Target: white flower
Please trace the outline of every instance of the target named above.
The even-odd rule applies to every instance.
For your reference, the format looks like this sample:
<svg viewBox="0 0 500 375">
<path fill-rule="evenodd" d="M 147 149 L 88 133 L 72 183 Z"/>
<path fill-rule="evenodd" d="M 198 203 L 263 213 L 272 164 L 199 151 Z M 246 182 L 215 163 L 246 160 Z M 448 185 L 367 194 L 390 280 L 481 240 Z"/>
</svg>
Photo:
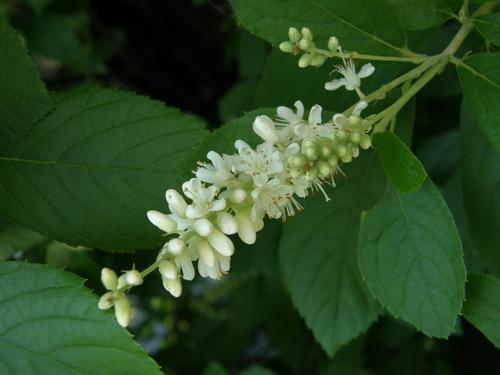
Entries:
<svg viewBox="0 0 500 375">
<path fill-rule="evenodd" d="M 239 157 L 234 161 L 233 168 L 235 172 L 243 173 L 251 176 L 256 186 L 262 186 L 275 174 L 282 172 L 284 169 L 283 164 L 280 158 L 280 152 L 274 148 L 271 143 L 265 142 L 259 145 L 255 151 L 248 144 L 240 140 L 236 140 L 235 145 L 239 153 Z"/>
<path fill-rule="evenodd" d="M 311 109 L 309 113 L 308 122 L 306 123 L 304 122 L 295 124 L 293 129 L 296 136 L 298 136 L 300 140 L 304 140 L 313 138 L 318 137 L 327 137 L 335 131 L 334 127 L 330 124 L 322 124 L 322 115 L 321 117 L 322 107 L 316 104 Z"/>
<path fill-rule="evenodd" d="M 214 185 L 212 185 L 205 187 L 198 178 L 193 178 L 182 185 L 182 190 L 187 197 L 192 200 L 192 203 L 186 207 L 185 214 L 187 218 L 192 219 L 202 218 L 210 212 L 222 211 L 226 206 L 226 202 L 224 198 L 214 200 L 220 190 Z"/>
<path fill-rule="evenodd" d="M 273 144 L 277 143 L 279 140 L 278 134 L 276 131 L 274 123 L 272 119 L 265 115 L 261 115 L 256 117 L 253 123 L 253 128 L 254 132 L 266 142 Z"/>
<path fill-rule="evenodd" d="M 341 129 L 348 124 L 348 117 L 341 113 L 338 113 L 333 116 L 332 120 L 335 125 L 339 128 Z M 359 117 L 361 116 L 361 112 L 368 106 L 367 102 L 362 100 L 358 102 L 353 110 L 352 115 L 353 116 Z"/>
<path fill-rule="evenodd" d="M 285 212 L 284 208 L 294 193 L 294 189 L 289 185 L 283 184 L 277 179 L 272 179 L 262 186 L 258 187 L 252 191 L 251 195 L 254 201 L 254 204 L 252 208 L 252 219 L 256 220 L 263 217 L 264 213 L 273 218 L 281 218 Z"/>
<path fill-rule="evenodd" d="M 201 162 L 199 163 L 200 167 L 196 170 L 196 177 L 200 180 L 207 183 L 219 185 L 232 178 L 233 176 L 231 172 L 231 165 L 228 157 L 223 157 L 215 151 L 211 151 L 207 153 L 207 158 L 213 163 L 211 164 Z"/>
<path fill-rule="evenodd" d="M 374 66 L 370 63 L 363 65 L 360 71 L 357 74 L 354 61 L 350 59 L 346 61 L 344 59 L 344 65 L 336 67 L 334 71 L 338 72 L 344 77 L 339 79 L 333 79 L 332 81 L 325 83 L 325 90 L 335 90 L 343 86 L 350 91 L 355 90 L 359 88 L 361 83 L 361 79 L 370 76 L 375 70 Z"/>
</svg>

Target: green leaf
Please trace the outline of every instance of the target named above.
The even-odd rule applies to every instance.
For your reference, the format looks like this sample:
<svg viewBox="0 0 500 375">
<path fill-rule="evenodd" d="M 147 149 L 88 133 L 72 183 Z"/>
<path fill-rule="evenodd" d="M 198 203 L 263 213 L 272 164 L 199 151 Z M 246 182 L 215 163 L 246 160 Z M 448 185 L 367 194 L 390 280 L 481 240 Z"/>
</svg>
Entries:
<svg viewBox="0 0 500 375">
<path fill-rule="evenodd" d="M 448 337 L 452 332 L 464 298 L 465 269 L 463 261 L 462 246 L 452 217 L 442 197 L 429 178 L 415 194 L 401 194 L 390 188 L 383 200 L 372 210 L 363 214 L 358 251 L 360 269 L 373 296 L 393 314 L 409 322 L 428 336 L 439 337 Z"/>
<path fill-rule="evenodd" d="M 0 212 L 11 221 L 20 223 L 50 237 L 69 244 L 113 250 L 128 250 L 153 247 L 161 241 L 161 233 L 146 219 L 146 211 L 150 209 L 163 209 L 165 205 L 164 191 L 168 188 L 178 188 L 185 177 L 181 160 L 191 153 L 194 147 L 207 133 L 200 121 L 192 116 L 183 114 L 158 102 L 128 92 L 93 88 L 74 91 L 58 96 L 59 100 L 54 111 L 40 122 L 8 155 L 0 154 Z"/>
<path fill-rule="evenodd" d="M 491 275 L 473 274 L 469 274 L 469 279 L 467 283 L 467 289 L 466 300 L 464 304 L 463 313 L 464 317 L 485 335 L 496 347 L 500 349 L 500 280 Z"/>
<path fill-rule="evenodd" d="M 134 368 L 134 373 L 147 374 L 161 374 L 158 365 L 142 351 L 129 334 L 116 323 L 111 313 L 97 310 L 97 299 L 83 284 L 83 280 L 75 275 L 52 267 L 18 262 L 6 262 L 0 264 L 0 309 L 2 316 L 0 327 L 0 373 L 19 374 L 27 375 L 34 374 L 125 374 Z"/>
<path fill-rule="evenodd" d="M 298 27 L 307 26 L 312 30 L 315 39 L 320 47 L 327 41 L 330 36 L 334 35 L 340 40 L 343 47 L 348 50 L 354 50 L 366 53 L 373 53 L 393 55 L 399 54 L 406 45 L 406 34 L 401 24 L 395 8 L 386 1 L 382 0 L 352 0 L 347 2 L 343 0 L 235 0 L 233 3 L 238 17 L 243 26 L 252 32 L 274 44 L 288 39 L 287 33 L 290 26 Z"/>
<path fill-rule="evenodd" d="M 474 20 L 476 27 L 480 34 L 486 39 L 492 43 L 496 45 L 500 45 L 500 12 L 493 13 L 483 16 L 479 17 Z"/>
<path fill-rule="evenodd" d="M 453 16 L 454 12 L 460 5 L 460 0 L 390 0 L 388 1 L 398 9 L 405 28 L 412 30 L 418 30 L 427 29 L 441 24 L 445 21 Z"/>
<path fill-rule="evenodd" d="M 253 366 L 238 373 L 238 375 L 274 375 L 277 374 L 273 371 L 267 368 L 260 366 L 256 365 L 258 366 Z"/>
<path fill-rule="evenodd" d="M 500 53 L 482 53 L 469 56 L 463 60 L 458 69 L 465 100 L 472 112 L 479 126 L 493 145 L 500 151 L 500 107 L 498 104 L 500 100 Z"/>
<path fill-rule="evenodd" d="M 427 175 L 421 163 L 411 151 L 394 133 L 388 132 L 374 134 L 373 138 L 377 156 L 386 175 L 391 183 L 399 192 L 410 193 L 417 191 L 425 180 Z"/>
<path fill-rule="evenodd" d="M 218 106 L 218 110 L 219 116 L 223 122 L 227 122 L 239 117 L 246 111 L 252 109 L 254 100 L 256 84 L 257 83 L 249 81 L 251 82 L 240 82 L 230 88 L 219 101 Z"/>
<path fill-rule="evenodd" d="M 51 109 L 51 100 L 33 64 L 27 54 L 26 49 L 21 39 L 8 24 L 4 17 L 0 16 L 0 63 L 3 73 L 0 78 L 0 149 L 4 149 L 20 139 L 29 130 L 31 126 Z"/>
<path fill-rule="evenodd" d="M 461 154 L 461 168 L 464 205 L 468 220 L 470 230 L 477 249 L 486 261 L 485 263 L 495 275 L 500 276 L 500 165 L 500 154 L 486 138 L 481 130 L 477 126 L 467 109 L 464 105 L 462 108 L 460 134 Z"/>
<path fill-rule="evenodd" d="M 346 180 L 338 182 L 337 188 L 329 192 L 333 200 L 326 203 L 322 197 L 311 198 L 306 202 L 304 211 L 286 223 L 280 246 L 280 260 L 286 284 L 295 305 L 318 341 L 331 356 L 342 346 L 367 329 L 378 316 L 379 306 L 370 295 L 362 281 L 358 268 L 356 250 L 360 215 L 362 211 L 371 208 L 383 195 L 386 185 L 386 181 L 373 152 L 363 152 L 358 159 L 343 168 L 347 176 Z"/>
</svg>

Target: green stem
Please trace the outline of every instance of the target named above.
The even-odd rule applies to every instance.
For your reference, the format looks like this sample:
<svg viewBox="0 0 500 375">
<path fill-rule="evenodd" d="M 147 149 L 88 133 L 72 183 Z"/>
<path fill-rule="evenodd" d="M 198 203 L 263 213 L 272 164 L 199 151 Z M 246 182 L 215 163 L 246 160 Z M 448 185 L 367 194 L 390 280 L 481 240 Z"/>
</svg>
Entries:
<svg viewBox="0 0 500 375">
<path fill-rule="evenodd" d="M 393 62 L 408 62 L 412 63 L 417 64 L 421 63 L 427 59 L 427 56 L 415 54 L 414 56 L 405 57 L 393 56 L 386 56 L 376 55 L 362 54 L 355 52 L 343 52 L 344 58 L 358 59 L 361 60 L 384 61 Z M 330 58 L 335 57 L 342 58 L 342 54 L 339 52 L 337 52 L 315 48 L 307 52 L 319 54 Z"/>
</svg>

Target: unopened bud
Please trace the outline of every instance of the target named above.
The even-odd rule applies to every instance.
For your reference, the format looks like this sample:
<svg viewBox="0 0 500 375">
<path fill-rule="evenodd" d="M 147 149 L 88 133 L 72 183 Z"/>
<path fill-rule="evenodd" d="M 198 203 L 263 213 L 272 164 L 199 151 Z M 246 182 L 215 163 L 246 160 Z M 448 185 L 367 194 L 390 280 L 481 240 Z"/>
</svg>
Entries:
<svg viewBox="0 0 500 375">
<path fill-rule="evenodd" d="M 301 68 L 305 68 L 310 65 L 312 59 L 312 55 L 306 53 L 301 56 L 298 62 L 298 66 Z"/>
<path fill-rule="evenodd" d="M 292 42 L 288 41 L 284 41 L 279 44 L 279 49 L 283 52 L 288 53 L 292 53 L 293 49 L 294 49 L 294 45 Z"/>
<path fill-rule="evenodd" d="M 122 297 L 115 302 L 115 315 L 118 322 L 122 327 L 127 327 L 130 323 L 132 315 L 132 309 L 129 301 L 126 297 Z"/>
<path fill-rule="evenodd" d="M 338 39 L 334 36 L 333 36 L 329 38 L 328 43 L 328 49 L 332 51 L 336 51 L 339 45 L 339 43 Z"/>
<path fill-rule="evenodd" d="M 211 221 L 205 218 L 201 218 L 201 219 L 196 220 L 194 224 L 193 225 L 193 229 L 201 236 L 205 237 L 209 235 L 212 231 L 214 227 Z"/>
<path fill-rule="evenodd" d="M 338 130 L 335 134 L 335 140 L 341 142 L 345 141 L 347 137 L 346 133 L 342 130 Z"/>
<path fill-rule="evenodd" d="M 163 285 L 166 290 L 173 296 L 177 298 L 181 295 L 182 291 L 182 285 L 180 279 L 181 278 L 176 277 L 178 278 L 172 279 L 162 278 Z"/>
<path fill-rule="evenodd" d="M 342 158 L 343 157 L 347 154 L 347 148 L 345 146 L 339 145 L 336 148 L 336 152 L 337 156 Z"/>
<path fill-rule="evenodd" d="M 288 31 L 288 35 L 291 42 L 295 43 L 299 41 L 301 36 L 300 37 L 300 33 L 298 29 L 294 27 L 290 27 Z"/>
<path fill-rule="evenodd" d="M 320 150 L 320 154 L 322 158 L 327 159 L 328 159 L 332 152 L 332 150 L 330 146 L 328 145 L 323 145 Z"/>
<path fill-rule="evenodd" d="M 170 189 L 166 191 L 166 199 L 169 206 L 170 211 L 173 212 L 177 213 L 180 217 L 185 217 L 185 213 L 187 205 L 184 199 L 177 191 L 173 189 Z"/>
<path fill-rule="evenodd" d="M 310 65 L 315 67 L 319 67 L 320 66 L 324 63 L 326 59 L 324 56 L 320 55 L 314 55 L 311 61 Z"/>
<path fill-rule="evenodd" d="M 306 27 L 302 27 L 301 32 L 302 38 L 303 38 L 307 39 L 311 41 L 313 40 L 313 35 L 310 29 Z"/>
<path fill-rule="evenodd" d="M 234 251 L 234 245 L 230 239 L 224 234 L 220 230 L 214 229 L 207 238 L 211 246 L 221 254 L 225 256 L 229 256 L 233 255 Z"/>
<path fill-rule="evenodd" d="M 235 189 L 231 191 L 229 199 L 234 203 L 239 204 L 243 203 L 246 199 L 247 198 L 247 194 L 245 190 L 241 189 Z"/>
<path fill-rule="evenodd" d="M 246 212 L 237 212 L 235 216 L 238 224 L 238 236 L 243 242 L 247 244 L 251 244 L 255 243 L 256 239 L 256 231 L 255 226 L 250 217 L 250 214 Z"/>
<path fill-rule="evenodd" d="M 318 157 L 318 152 L 316 148 L 314 147 L 308 147 L 304 149 L 304 153 L 307 158 L 308 159 L 312 161 L 317 159 Z"/>
<path fill-rule="evenodd" d="M 319 174 L 321 177 L 325 177 L 331 174 L 332 171 L 330 166 L 328 162 L 324 161 L 319 161 L 321 162 L 318 162 L 317 166 Z"/>
<path fill-rule="evenodd" d="M 335 170 L 335 168 L 336 168 L 338 164 L 338 160 L 336 156 L 331 156 L 328 160 L 329 165 Z"/>
<path fill-rule="evenodd" d="M 108 292 L 106 293 L 100 297 L 98 305 L 98 307 L 100 310 L 104 310 L 108 309 L 112 307 L 114 303 L 114 293 L 112 292 Z"/>
<path fill-rule="evenodd" d="M 143 279 L 141 273 L 138 271 L 134 269 L 134 270 L 127 271 L 125 274 L 125 281 L 126 281 L 128 285 L 135 286 L 139 285 L 143 283 Z"/>
<path fill-rule="evenodd" d="M 197 247 L 200 257 L 200 258 L 210 269 L 214 266 L 216 259 L 215 257 L 214 250 L 210 244 L 206 241 L 204 240 L 200 240 Z"/>
<path fill-rule="evenodd" d="M 305 178 L 309 181 L 311 182 L 315 180 L 318 176 L 318 172 L 316 167 L 313 168 L 309 170 L 305 173 Z"/>
<path fill-rule="evenodd" d="M 173 220 L 167 215 L 155 210 L 151 210 L 147 212 L 147 216 L 150 222 L 160 229 L 167 233 L 173 233 L 177 228 L 177 223 Z"/>
<path fill-rule="evenodd" d="M 295 168 L 290 171 L 291 178 L 297 178 L 303 175 L 303 170 L 298 168 Z"/>
<path fill-rule="evenodd" d="M 186 247 L 186 244 L 184 240 L 177 238 L 175 238 L 170 240 L 167 244 L 167 248 L 170 253 L 174 255 L 178 255 L 182 253 Z"/>
<path fill-rule="evenodd" d="M 159 263 L 159 271 L 163 278 L 172 279 L 178 278 L 178 270 L 174 263 L 172 261 L 164 260 Z"/>
<path fill-rule="evenodd" d="M 360 144 L 361 148 L 366 149 L 370 148 L 372 144 L 371 137 L 367 134 L 362 134 L 360 137 L 359 146 Z"/>
<path fill-rule="evenodd" d="M 108 268 L 103 268 L 101 271 L 101 280 L 104 287 L 108 290 L 115 290 L 117 287 L 117 277 L 116 273 L 112 270 Z"/>
<path fill-rule="evenodd" d="M 220 230 L 224 233 L 228 235 L 231 235 L 237 233 L 238 227 L 237 221 L 236 220 L 234 216 L 226 212 L 222 212 L 222 213 L 217 214 L 217 224 Z"/>
<path fill-rule="evenodd" d="M 295 155 L 289 159 L 292 166 L 300 168 L 304 166 L 307 162 L 307 158 L 303 155 Z"/>
<path fill-rule="evenodd" d="M 279 141 L 279 138 L 275 128 L 275 125 L 272 119 L 265 115 L 261 115 L 256 117 L 253 123 L 253 129 L 255 133 L 265 141 L 273 144 Z"/>
<path fill-rule="evenodd" d="M 303 38 L 299 41 L 298 46 L 301 50 L 307 51 L 311 46 L 311 41 L 307 39 Z"/>
<path fill-rule="evenodd" d="M 359 132 L 357 131 L 353 131 L 350 135 L 350 140 L 354 143 L 356 144 L 360 142 L 361 136 Z"/>
</svg>

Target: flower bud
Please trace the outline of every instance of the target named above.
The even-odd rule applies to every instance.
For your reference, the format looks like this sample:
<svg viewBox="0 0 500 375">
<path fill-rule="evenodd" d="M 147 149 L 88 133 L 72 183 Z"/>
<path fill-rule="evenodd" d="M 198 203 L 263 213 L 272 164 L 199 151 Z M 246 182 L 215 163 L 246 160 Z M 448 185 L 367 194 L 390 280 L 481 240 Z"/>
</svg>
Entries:
<svg viewBox="0 0 500 375">
<path fill-rule="evenodd" d="M 180 296 L 182 292 L 182 285 L 180 279 L 181 278 L 176 277 L 178 278 L 172 279 L 162 278 L 163 285 L 166 290 L 174 297 L 176 297 L 176 298 Z"/>
<path fill-rule="evenodd" d="M 243 212 L 237 212 L 235 216 L 238 224 L 238 235 L 241 240 L 245 243 L 250 245 L 255 243 L 256 239 L 256 230 L 254 224 L 251 219 L 249 213 Z"/>
<path fill-rule="evenodd" d="M 170 253 L 174 255 L 178 255 L 182 253 L 185 249 L 186 248 L 186 244 L 184 240 L 177 238 L 175 238 L 170 240 L 167 244 L 167 248 Z"/>
<path fill-rule="evenodd" d="M 314 167 L 307 171 L 306 170 L 305 177 L 306 179 L 311 182 L 315 180 L 318 176 L 318 172 L 316 167 Z"/>
<path fill-rule="evenodd" d="M 117 277 L 116 273 L 112 270 L 108 268 L 103 268 L 101 271 L 101 280 L 104 287 L 108 290 L 115 290 L 117 287 Z"/>
<path fill-rule="evenodd" d="M 335 134 L 335 141 L 342 142 L 346 140 L 347 139 L 347 135 L 346 134 L 343 130 L 338 130 Z"/>
<path fill-rule="evenodd" d="M 139 285 L 143 283 L 143 279 L 141 273 L 138 271 L 134 269 L 134 270 L 127 271 L 125 274 L 125 281 L 126 281 L 128 285 L 135 286 Z"/>
<path fill-rule="evenodd" d="M 362 121 L 360 117 L 355 115 L 351 115 L 353 116 L 349 116 L 348 121 L 350 125 L 357 127 L 361 125 Z"/>
<path fill-rule="evenodd" d="M 311 47 L 311 41 L 307 39 L 303 38 L 299 41 L 298 46 L 301 50 L 306 51 Z"/>
<path fill-rule="evenodd" d="M 332 171 L 330 166 L 328 162 L 324 161 L 320 161 L 319 163 L 318 161 L 317 167 L 319 174 L 321 177 L 325 177 L 331 174 Z"/>
<path fill-rule="evenodd" d="M 298 168 L 295 168 L 290 171 L 290 176 L 293 178 L 297 178 L 303 175 L 303 170 Z"/>
<path fill-rule="evenodd" d="M 304 155 L 298 154 L 300 155 L 295 155 L 289 159 L 292 166 L 300 168 L 306 165 L 307 163 L 307 159 Z"/>
<path fill-rule="evenodd" d="M 173 189 L 170 189 L 166 191 L 166 199 L 169 206 L 170 211 L 173 212 L 177 213 L 180 217 L 185 217 L 185 213 L 187 205 L 184 199 L 177 191 Z"/>
<path fill-rule="evenodd" d="M 332 150 L 330 146 L 328 145 L 323 145 L 320 150 L 320 154 L 322 158 L 327 159 L 328 159 L 332 152 Z"/>
<path fill-rule="evenodd" d="M 316 139 L 308 139 L 303 141 L 302 146 L 303 149 L 310 147 L 316 147 L 318 143 Z"/>
<path fill-rule="evenodd" d="M 157 227 L 168 234 L 174 232 L 177 228 L 177 223 L 173 220 L 167 215 L 155 210 L 151 210 L 147 212 L 148 220 Z"/>
<path fill-rule="evenodd" d="M 294 44 L 292 42 L 288 41 L 284 41 L 279 44 L 279 49 L 283 52 L 287 53 L 291 53 L 292 52 L 294 48 Z"/>
<path fill-rule="evenodd" d="M 233 215 L 230 214 L 226 212 L 222 212 L 217 215 L 217 224 L 220 230 L 224 233 L 228 235 L 231 235 L 237 233 L 238 227 L 237 221 L 236 220 Z"/>
<path fill-rule="evenodd" d="M 313 40 L 313 35 L 310 29 L 306 27 L 302 27 L 301 32 L 302 38 L 303 38 L 307 39 L 311 41 Z"/>
<path fill-rule="evenodd" d="M 336 168 L 338 164 L 338 160 L 336 156 L 332 155 L 328 160 L 329 165 L 335 170 L 335 168 Z"/>
<path fill-rule="evenodd" d="M 372 143 L 370 135 L 366 134 L 362 134 L 360 137 L 359 145 L 364 149 L 367 149 L 371 147 Z"/>
<path fill-rule="evenodd" d="M 298 66 L 301 68 L 305 68 L 310 65 L 312 59 L 312 55 L 306 53 L 301 56 L 298 62 Z"/>
<path fill-rule="evenodd" d="M 178 278 L 178 270 L 174 263 L 171 261 L 166 260 L 162 260 L 159 264 L 159 271 L 163 278 L 172 279 Z"/>
<path fill-rule="evenodd" d="M 319 67 L 320 66 L 324 63 L 326 59 L 324 56 L 318 55 L 314 55 L 311 61 L 310 65 L 315 67 Z"/>
<path fill-rule="evenodd" d="M 256 117 L 253 123 L 253 129 L 255 133 L 265 141 L 273 144 L 278 142 L 279 138 L 275 128 L 275 125 L 272 119 L 265 115 L 261 115 Z"/>
<path fill-rule="evenodd" d="M 201 219 L 196 220 L 194 224 L 193 225 L 193 229 L 201 236 L 205 237 L 207 236 L 213 231 L 214 227 L 212 223 L 212 222 L 205 218 L 201 218 Z"/>
<path fill-rule="evenodd" d="M 118 278 L 117 289 L 119 290 L 127 286 L 128 285 L 126 279 L 125 274 L 123 274 Z"/>
<path fill-rule="evenodd" d="M 211 246 L 216 250 L 222 255 L 227 256 L 231 256 L 234 252 L 234 245 L 230 239 L 220 231 L 215 228 L 207 238 Z"/>
<path fill-rule="evenodd" d="M 328 41 L 328 49 L 332 51 L 336 51 L 339 46 L 339 42 L 337 38 L 335 36 L 331 36 Z"/>
<path fill-rule="evenodd" d="M 132 315 L 132 309 L 129 301 L 126 297 L 122 297 L 115 302 L 115 315 L 118 322 L 122 327 L 127 327 L 130 323 Z"/>
<path fill-rule="evenodd" d="M 247 194 L 245 190 L 241 189 L 235 189 L 231 191 L 229 199 L 234 203 L 239 204 L 243 203 L 246 199 L 247 198 Z"/>
<path fill-rule="evenodd" d="M 356 144 L 360 142 L 361 135 L 360 134 L 358 131 L 353 131 L 350 135 L 350 140 L 354 143 Z"/>
<path fill-rule="evenodd" d="M 200 257 L 200 259 L 204 262 L 206 266 L 210 268 L 214 266 L 216 260 L 214 252 L 214 250 L 210 244 L 206 241 L 204 240 L 200 240 L 197 247 Z"/>
<path fill-rule="evenodd" d="M 350 148 L 345 152 L 347 153 L 343 156 L 341 158 L 344 163 L 348 163 L 352 161 L 353 157 L 353 154 L 351 149 Z"/>
<path fill-rule="evenodd" d="M 291 42 L 295 43 L 299 41 L 301 36 L 300 37 L 300 33 L 298 29 L 294 27 L 290 27 L 288 31 L 288 35 Z"/>
<path fill-rule="evenodd" d="M 304 153 L 307 158 L 307 159 L 312 161 L 317 159 L 318 157 L 318 152 L 316 148 L 314 147 L 308 147 L 304 149 Z"/>
<path fill-rule="evenodd" d="M 346 147 L 342 145 L 338 145 L 336 148 L 336 152 L 337 156 L 341 158 L 345 156 L 347 153 L 347 149 Z"/>
<path fill-rule="evenodd" d="M 100 310 L 104 310 L 108 309 L 112 307 L 114 303 L 114 293 L 110 291 L 101 296 L 98 303 L 98 307 Z"/>
</svg>

